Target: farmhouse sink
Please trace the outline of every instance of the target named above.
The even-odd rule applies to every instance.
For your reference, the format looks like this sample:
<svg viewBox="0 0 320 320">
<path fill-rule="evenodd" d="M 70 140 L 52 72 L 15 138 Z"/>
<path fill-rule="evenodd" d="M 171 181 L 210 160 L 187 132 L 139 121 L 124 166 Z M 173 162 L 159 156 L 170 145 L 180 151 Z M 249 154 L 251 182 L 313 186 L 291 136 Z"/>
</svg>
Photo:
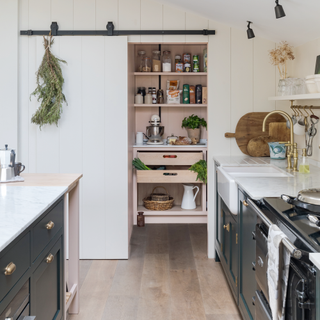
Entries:
<svg viewBox="0 0 320 320">
<path fill-rule="evenodd" d="M 218 178 L 218 192 L 221 197 L 230 210 L 232 214 L 237 215 L 238 213 L 238 188 L 235 179 L 239 177 L 258 178 L 262 178 L 271 177 L 275 178 L 282 177 L 292 177 L 292 175 L 277 167 L 273 165 L 265 165 L 263 166 L 222 166 L 218 167 L 217 180 Z"/>
</svg>

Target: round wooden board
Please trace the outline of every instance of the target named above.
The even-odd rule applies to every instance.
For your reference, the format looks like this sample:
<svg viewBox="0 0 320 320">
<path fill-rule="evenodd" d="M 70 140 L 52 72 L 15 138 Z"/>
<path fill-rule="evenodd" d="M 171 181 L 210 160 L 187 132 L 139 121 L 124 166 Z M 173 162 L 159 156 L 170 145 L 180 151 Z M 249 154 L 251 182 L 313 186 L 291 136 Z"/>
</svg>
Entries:
<svg viewBox="0 0 320 320">
<path fill-rule="evenodd" d="M 267 137 L 269 136 L 269 124 L 272 122 L 286 122 L 286 119 L 282 115 L 278 114 L 274 114 L 268 117 L 266 124 L 266 131 L 262 133 L 262 127 L 263 121 L 269 112 L 252 112 L 248 113 L 241 117 L 237 124 L 236 128 L 235 133 L 226 133 L 224 136 L 228 138 L 235 137 L 237 145 L 244 154 L 249 155 L 247 148 L 248 142 L 252 139 L 260 136 Z"/>
</svg>

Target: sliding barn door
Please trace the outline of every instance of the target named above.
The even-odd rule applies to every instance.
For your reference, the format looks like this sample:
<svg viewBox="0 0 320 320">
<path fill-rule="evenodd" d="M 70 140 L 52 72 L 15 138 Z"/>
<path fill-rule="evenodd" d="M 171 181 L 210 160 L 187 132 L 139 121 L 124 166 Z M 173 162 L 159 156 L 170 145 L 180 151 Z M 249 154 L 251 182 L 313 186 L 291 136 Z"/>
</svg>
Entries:
<svg viewBox="0 0 320 320">
<path fill-rule="evenodd" d="M 44 51 L 42 37 L 32 37 L 23 39 L 21 45 L 21 54 L 25 53 L 20 72 L 21 93 L 23 97 L 19 106 L 20 116 L 19 152 L 21 161 L 26 164 L 28 172 L 83 173 L 81 188 L 80 245 L 80 255 L 82 259 L 128 259 L 128 174 L 128 101 L 127 96 L 128 88 L 128 46 L 126 37 L 56 37 L 52 52 L 68 63 L 62 67 L 65 80 L 64 91 L 68 104 L 63 106 L 63 111 L 59 126 L 44 126 L 40 132 L 38 127 L 30 123 L 31 116 L 39 105 L 34 98 L 29 102 L 29 94 L 35 89 L 35 72 L 41 62 Z"/>
</svg>

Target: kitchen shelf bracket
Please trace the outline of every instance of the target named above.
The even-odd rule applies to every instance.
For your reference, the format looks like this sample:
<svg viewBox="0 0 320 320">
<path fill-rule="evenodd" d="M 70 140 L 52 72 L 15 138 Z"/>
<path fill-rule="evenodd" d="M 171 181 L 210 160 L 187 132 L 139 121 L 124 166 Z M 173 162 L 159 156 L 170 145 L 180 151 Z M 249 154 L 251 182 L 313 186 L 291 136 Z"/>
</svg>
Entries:
<svg viewBox="0 0 320 320">
<path fill-rule="evenodd" d="M 46 31 L 42 30 L 21 30 L 19 35 L 36 36 L 42 36 L 49 35 L 50 31 L 52 36 L 117 36 L 140 35 L 205 35 L 203 36 L 211 35 L 215 35 L 215 30 L 210 30 L 206 29 L 200 30 L 114 30 L 114 26 L 113 22 L 108 22 L 105 30 L 75 30 L 59 31 L 59 28 L 57 22 L 52 22 L 50 30 Z"/>
</svg>

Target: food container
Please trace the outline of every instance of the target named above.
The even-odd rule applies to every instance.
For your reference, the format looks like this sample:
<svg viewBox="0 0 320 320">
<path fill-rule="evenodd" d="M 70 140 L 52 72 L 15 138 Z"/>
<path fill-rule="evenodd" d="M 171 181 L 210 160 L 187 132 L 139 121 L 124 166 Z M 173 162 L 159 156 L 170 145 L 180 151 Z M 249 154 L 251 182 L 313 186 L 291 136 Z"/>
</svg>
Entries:
<svg viewBox="0 0 320 320">
<path fill-rule="evenodd" d="M 190 104 L 195 104 L 195 86 L 190 86 Z"/>
<path fill-rule="evenodd" d="M 163 56 L 162 61 L 163 59 L 162 66 L 162 71 L 165 72 L 171 72 L 171 51 L 163 51 Z"/>
<path fill-rule="evenodd" d="M 199 57 L 198 55 L 194 55 L 193 58 L 193 72 L 200 72 Z"/>
<path fill-rule="evenodd" d="M 196 104 L 202 104 L 202 85 L 196 85 L 195 96 Z"/>
<path fill-rule="evenodd" d="M 167 90 L 167 104 L 180 104 L 180 95 L 182 91 L 183 90 Z"/>
<path fill-rule="evenodd" d="M 280 142 L 269 142 L 268 145 L 269 145 L 270 153 L 270 158 L 273 159 L 281 160 L 286 159 L 286 146 L 283 144 L 278 143 Z"/>
<path fill-rule="evenodd" d="M 151 72 L 151 58 L 149 57 L 144 57 L 142 60 L 142 72 Z"/>
<path fill-rule="evenodd" d="M 180 62 L 175 64 L 176 66 L 176 70 L 175 71 L 179 73 L 183 72 L 184 67 L 183 63 Z"/>
<path fill-rule="evenodd" d="M 191 64 L 189 63 L 185 63 L 184 66 L 184 72 L 191 72 Z"/>
<path fill-rule="evenodd" d="M 203 51 L 203 71 L 206 72 L 207 72 L 207 51 L 206 47 Z"/>
<path fill-rule="evenodd" d="M 186 64 L 184 63 L 189 63 L 190 65 L 191 61 L 191 54 L 189 53 L 184 53 L 183 56 L 183 63 Z"/>
<path fill-rule="evenodd" d="M 155 72 L 161 72 L 161 53 L 162 52 L 154 50 L 156 51 L 152 51 L 152 71 Z"/>
<path fill-rule="evenodd" d="M 190 89 L 188 84 L 184 84 L 183 87 L 183 104 L 190 104 Z"/>
<path fill-rule="evenodd" d="M 142 72 L 143 67 L 144 63 L 144 60 L 146 52 L 143 50 L 139 51 L 138 52 L 138 71 L 141 72 Z"/>
<path fill-rule="evenodd" d="M 173 144 L 178 138 L 176 135 L 175 137 L 173 133 L 172 135 L 167 137 L 167 140 L 168 144 Z"/>
<path fill-rule="evenodd" d="M 157 94 L 157 104 L 163 104 L 164 102 L 164 94 L 162 89 L 158 89 Z"/>
</svg>

